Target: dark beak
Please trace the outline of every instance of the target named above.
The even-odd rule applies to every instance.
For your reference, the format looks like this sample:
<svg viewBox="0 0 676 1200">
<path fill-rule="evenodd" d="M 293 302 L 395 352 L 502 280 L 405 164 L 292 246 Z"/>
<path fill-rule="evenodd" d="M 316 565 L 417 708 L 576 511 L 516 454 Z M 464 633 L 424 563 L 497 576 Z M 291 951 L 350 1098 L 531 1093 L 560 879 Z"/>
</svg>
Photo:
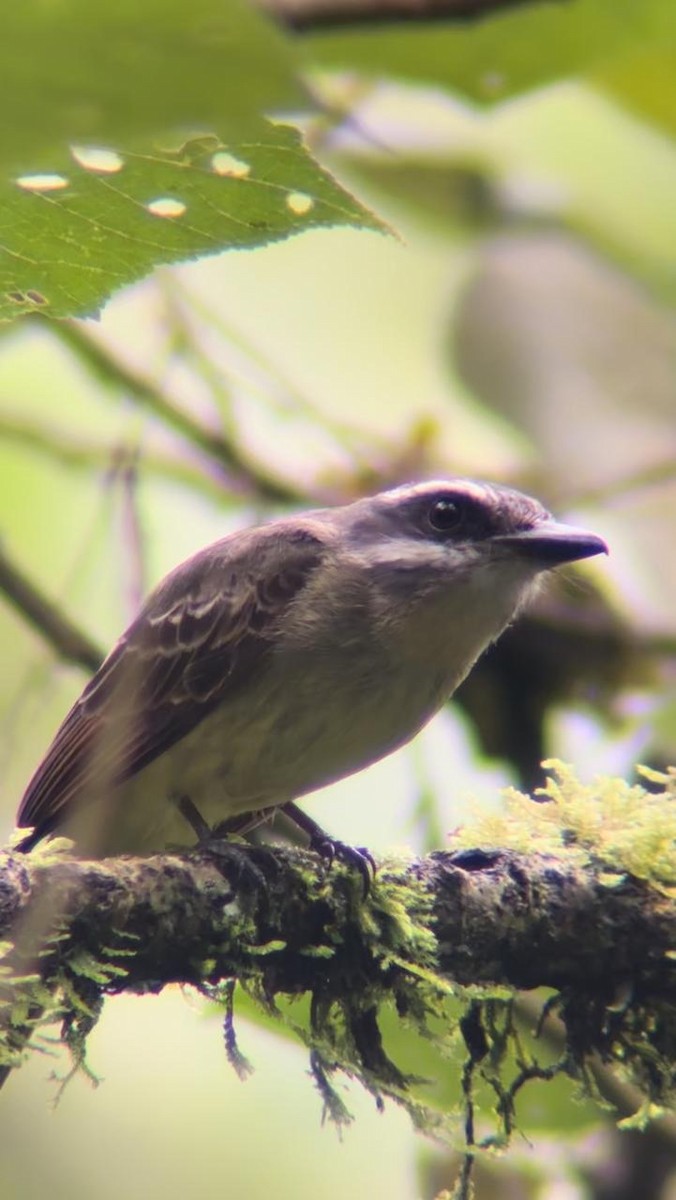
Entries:
<svg viewBox="0 0 676 1200">
<path fill-rule="evenodd" d="M 608 546 L 602 538 L 590 532 L 549 519 L 541 522 L 535 527 L 496 537 L 495 542 L 512 547 L 518 553 L 541 564 L 544 569 L 608 552 Z"/>
</svg>

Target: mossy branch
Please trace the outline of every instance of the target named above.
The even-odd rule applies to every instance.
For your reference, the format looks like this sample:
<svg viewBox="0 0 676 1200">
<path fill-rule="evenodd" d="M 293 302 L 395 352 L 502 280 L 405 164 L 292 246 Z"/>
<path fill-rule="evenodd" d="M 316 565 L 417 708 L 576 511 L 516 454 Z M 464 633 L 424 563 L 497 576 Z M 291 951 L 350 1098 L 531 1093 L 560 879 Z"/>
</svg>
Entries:
<svg viewBox="0 0 676 1200">
<path fill-rule="evenodd" d="M 239 847 L 221 858 L 202 853 L 90 862 L 40 854 L 7 853 L 1 872 L 0 935 L 15 944 L 5 962 L 14 972 L 20 1014 L 53 998 L 62 1015 L 78 996 L 83 1011 L 97 1008 L 101 997 L 114 992 L 155 990 L 172 981 L 210 987 L 233 977 L 267 999 L 309 991 L 324 1011 L 336 1005 L 353 1021 L 390 997 L 402 1012 L 455 984 L 496 992 L 496 984 L 512 989 L 548 986 L 559 993 L 570 1044 L 580 1058 L 596 1049 L 604 1055 L 643 1024 L 650 1031 L 653 1052 L 665 1066 L 676 1058 L 676 907 L 649 883 L 627 876 L 609 882 L 607 872 L 593 865 L 573 865 L 551 854 L 473 851 L 438 853 L 408 862 L 384 861 L 365 901 L 357 878 L 340 865 L 327 872 L 312 853 Z M 399 1082 L 379 1058 L 375 1040 L 360 1047 L 361 1065 L 375 1075 L 384 1070 L 385 1082 Z M 668 1099 L 671 1082 L 655 1067 L 653 1086 L 644 1069 L 640 1081 L 661 1100 Z M 11 996 L 9 978 L 5 979 L 5 1001 Z M 23 1023 L 14 1018 L 9 1030 Z"/>
<path fill-rule="evenodd" d="M 171 981 L 191 984 L 223 1004 L 226 1052 L 240 1075 L 249 1069 L 236 1044 L 232 993 L 236 983 L 282 1022 L 286 998 L 309 996 L 309 1018 L 292 1024 L 309 1045 L 312 1074 L 328 1113 L 339 1122 L 349 1117 L 330 1077 L 337 1068 L 357 1077 L 379 1098 L 386 1094 L 403 1103 L 423 1128 L 451 1136 L 458 1115 L 428 1108 L 418 1079 L 405 1074 L 384 1049 L 382 1014 L 411 1026 L 445 1053 L 455 1045 L 459 1102 L 464 1114 L 465 1163 L 456 1195 L 469 1196 L 471 1165 L 481 1148 L 495 1146 L 494 1134 L 477 1143 L 475 1132 L 476 1085 L 480 1079 L 492 1097 L 499 1142 L 515 1127 L 516 1096 L 524 1086 L 565 1072 L 592 1093 L 598 1068 L 619 1067 L 623 1080 L 640 1088 L 640 1109 L 630 1120 L 636 1127 L 676 1103 L 676 773 L 645 772 L 655 791 L 606 778 L 585 787 L 561 763 L 549 763 L 552 772 L 539 804 L 515 791 L 506 796 L 506 810 L 456 834 L 449 851 L 382 860 L 366 897 L 361 874 L 337 861 L 330 868 L 317 855 L 297 848 L 271 848 L 227 842 L 189 853 L 88 861 L 72 858 L 64 840 L 45 841 L 27 856 L 11 849 L 0 855 L 0 938 L 6 940 L 0 970 L 0 1079 L 21 1061 L 28 1041 L 45 1022 L 58 1020 L 77 1067 L 107 994 L 159 990 Z M 539 1025 L 556 1012 L 564 1038 L 555 1055 L 542 1055 L 519 1027 L 518 989 L 550 988 Z"/>
<path fill-rule="evenodd" d="M 676 904 L 644 881 L 622 875 L 611 881 L 602 866 L 576 866 L 552 854 L 475 850 L 436 852 L 422 858 L 382 860 L 366 900 L 361 896 L 361 877 L 339 864 L 327 870 L 314 854 L 295 848 L 264 849 L 240 845 L 219 855 L 201 852 L 101 860 L 79 860 L 42 850 L 26 855 L 8 851 L 0 856 L 0 938 L 16 941 L 14 953 L 27 962 L 40 952 L 39 973 L 44 984 L 86 952 L 105 964 L 125 967 L 123 976 L 105 985 L 103 991 L 140 990 L 176 982 L 199 984 L 228 977 L 261 979 L 266 994 L 297 993 L 317 987 L 337 997 L 358 983 L 360 988 L 395 989 L 400 976 L 432 971 L 442 979 L 465 986 L 495 984 L 524 989 L 540 986 L 591 993 L 610 1004 L 630 985 L 633 997 L 676 1001 Z"/>
</svg>

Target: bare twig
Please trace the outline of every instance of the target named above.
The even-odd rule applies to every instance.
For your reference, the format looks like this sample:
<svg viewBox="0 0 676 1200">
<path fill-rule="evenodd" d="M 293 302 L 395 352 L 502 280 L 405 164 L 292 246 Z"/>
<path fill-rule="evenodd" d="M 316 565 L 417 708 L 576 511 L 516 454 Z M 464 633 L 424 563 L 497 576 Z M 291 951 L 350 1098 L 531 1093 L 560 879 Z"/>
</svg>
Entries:
<svg viewBox="0 0 676 1200">
<path fill-rule="evenodd" d="M 142 522 L 138 504 L 138 455 L 129 456 L 121 466 L 120 475 L 122 510 L 122 534 L 127 578 L 125 590 L 130 621 L 136 616 L 140 609 L 147 590 L 146 569 L 146 548 Z"/>
<path fill-rule="evenodd" d="M 104 656 L 100 648 L 69 619 L 21 570 L 0 546 L 0 591 L 26 620 L 41 634 L 62 660 L 76 664 L 90 671 L 96 671 Z"/>
<path fill-rule="evenodd" d="M 131 400 L 151 412 L 166 426 L 178 434 L 227 473 L 233 489 L 271 503 L 286 503 L 308 498 L 291 484 L 268 473 L 261 465 L 249 462 L 237 447 L 220 433 L 211 429 L 178 404 L 153 382 L 118 360 L 103 344 L 80 324 L 72 320 L 50 324 L 50 328 L 71 348 L 85 366 L 108 385 L 112 384 L 125 392 Z"/>
<path fill-rule="evenodd" d="M 79 438 L 67 430 L 14 413 L 3 412 L 0 416 L 0 441 L 7 441 L 43 456 L 68 468 L 108 472 L 114 461 L 127 451 L 109 442 Z M 221 501 L 229 491 L 221 470 L 207 472 L 201 464 L 185 455 L 171 454 L 143 448 L 142 459 L 143 472 L 188 487 L 197 492 Z"/>
</svg>

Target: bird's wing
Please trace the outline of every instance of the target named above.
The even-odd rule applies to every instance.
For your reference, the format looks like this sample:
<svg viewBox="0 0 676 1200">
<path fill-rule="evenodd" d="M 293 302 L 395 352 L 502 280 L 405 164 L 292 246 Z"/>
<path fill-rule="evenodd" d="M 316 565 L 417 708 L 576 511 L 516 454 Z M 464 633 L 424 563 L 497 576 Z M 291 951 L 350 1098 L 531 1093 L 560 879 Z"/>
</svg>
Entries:
<svg viewBox="0 0 676 1200">
<path fill-rule="evenodd" d="M 233 694 L 263 668 L 271 649 L 278 621 L 320 563 L 325 547 L 319 537 L 297 528 L 280 538 L 274 526 L 235 534 L 201 553 L 172 573 L 152 595 L 139 616 L 116 645 L 66 717 L 29 784 L 19 809 L 18 824 L 36 828 L 31 843 L 59 825 L 75 803 L 131 777 L 182 738 L 222 701 Z"/>
</svg>

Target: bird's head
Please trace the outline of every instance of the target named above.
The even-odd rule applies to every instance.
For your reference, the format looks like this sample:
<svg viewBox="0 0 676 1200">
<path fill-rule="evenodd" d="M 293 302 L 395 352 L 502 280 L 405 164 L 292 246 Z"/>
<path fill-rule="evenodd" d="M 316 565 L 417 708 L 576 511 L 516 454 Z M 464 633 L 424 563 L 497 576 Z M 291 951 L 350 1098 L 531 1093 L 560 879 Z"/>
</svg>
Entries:
<svg viewBox="0 0 676 1200">
<path fill-rule="evenodd" d="M 463 479 L 407 484 L 337 510 L 344 542 L 368 572 L 385 605 L 420 602 L 429 608 L 430 616 L 443 615 L 444 624 L 472 642 L 493 640 L 529 597 L 538 578 L 554 567 L 608 551 L 605 541 L 593 533 L 558 521 L 537 501 L 509 487 Z"/>
</svg>

